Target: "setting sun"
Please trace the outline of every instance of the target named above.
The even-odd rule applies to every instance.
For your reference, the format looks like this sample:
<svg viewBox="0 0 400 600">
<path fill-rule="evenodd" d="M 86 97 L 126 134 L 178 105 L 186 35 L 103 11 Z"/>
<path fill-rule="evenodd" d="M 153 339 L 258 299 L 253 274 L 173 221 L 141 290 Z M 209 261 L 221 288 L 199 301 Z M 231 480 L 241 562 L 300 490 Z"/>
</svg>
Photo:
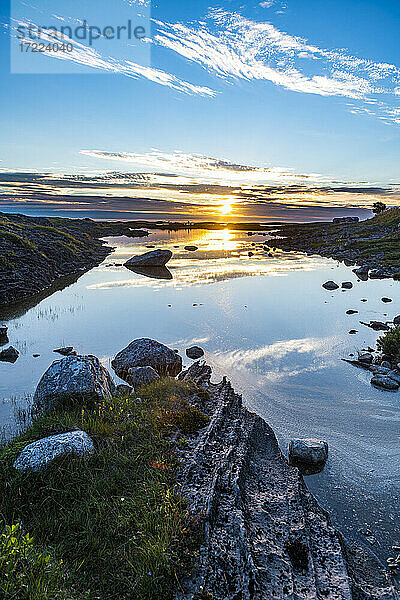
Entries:
<svg viewBox="0 0 400 600">
<path fill-rule="evenodd" d="M 219 207 L 219 211 L 224 215 L 226 215 L 232 212 L 232 208 L 231 204 L 225 203 L 227 204 L 224 204 Z"/>
</svg>

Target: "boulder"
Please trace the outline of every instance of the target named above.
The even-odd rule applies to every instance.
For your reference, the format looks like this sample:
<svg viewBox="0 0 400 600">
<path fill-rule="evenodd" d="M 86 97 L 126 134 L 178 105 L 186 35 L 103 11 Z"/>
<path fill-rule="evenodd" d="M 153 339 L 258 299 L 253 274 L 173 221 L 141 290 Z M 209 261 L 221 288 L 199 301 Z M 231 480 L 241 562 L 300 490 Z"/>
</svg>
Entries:
<svg viewBox="0 0 400 600">
<path fill-rule="evenodd" d="M 125 264 L 126 267 L 160 267 L 164 266 L 170 260 L 172 256 L 172 252 L 169 250 L 164 250 L 158 249 L 153 251 L 147 252 L 141 255 L 134 256 L 128 260 Z"/>
<path fill-rule="evenodd" d="M 371 353 L 359 353 L 358 356 L 358 361 L 362 363 L 370 365 L 371 363 L 372 365 L 373 357 Z"/>
<path fill-rule="evenodd" d="M 153 367 L 149 366 L 145 366 L 141 367 L 133 367 L 128 369 L 128 374 L 126 380 L 132 385 L 136 388 L 147 385 L 160 378 L 160 377 Z"/>
<path fill-rule="evenodd" d="M 365 266 L 363 266 L 352 270 L 360 280 L 364 281 L 368 280 L 369 267 Z"/>
<path fill-rule="evenodd" d="M 75 431 L 54 435 L 38 440 L 26 446 L 15 461 L 14 466 L 17 470 L 37 472 L 45 467 L 57 457 L 68 454 L 83 455 L 94 453 L 94 445 L 92 440 L 85 431 Z"/>
<path fill-rule="evenodd" d="M 319 466 L 324 464 L 328 457 L 328 445 L 326 441 L 314 439 L 292 439 L 289 444 L 289 461 L 293 464 L 300 463 L 311 466 Z"/>
<path fill-rule="evenodd" d="M 12 346 L 1 351 L 0 352 L 0 361 L 4 362 L 15 363 L 19 356 L 19 353 L 17 349 L 16 349 Z"/>
<path fill-rule="evenodd" d="M 205 355 L 203 349 L 198 346 L 192 346 L 185 351 L 188 358 L 193 359 L 198 359 Z"/>
<path fill-rule="evenodd" d="M 400 383 L 399 383 L 387 375 L 376 374 L 371 380 L 371 384 L 376 387 L 390 391 L 397 391 L 400 386 Z"/>
<path fill-rule="evenodd" d="M 147 338 L 141 338 L 133 341 L 124 349 L 115 356 L 111 363 L 117 375 L 130 384 L 129 369 L 136 367 L 144 367 L 151 366 L 160 376 L 165 375 L 177 376 L 182 370 L 182 358 L 171 349 L 164 345 L 154 340 Z"/>
<path fill-rule="evenodd" d="M 42 377 L 36 389 L 34 396 L 34 401 L 39 408 L 46 410 L 52 408 L 58 404 L 68 400 L 77 402 L 108 399 L 115 393 L 115 386 L 110 374 L 95 356 L 68 356 L 58 361 L 54 361 Z"/>
<path fill-rule="evenodd" d="M 323 284 L 322 283 L 322 287 L 328 290 L 335 290 L 339 288 L 338 284 L 333 281 L 328 281 Z"/>
<path fill-rule="evenodd" d="M 351 289 L 353 286 L 352 282 L 342 282 L 341 287 L 344 289 Z"/>
</svg>

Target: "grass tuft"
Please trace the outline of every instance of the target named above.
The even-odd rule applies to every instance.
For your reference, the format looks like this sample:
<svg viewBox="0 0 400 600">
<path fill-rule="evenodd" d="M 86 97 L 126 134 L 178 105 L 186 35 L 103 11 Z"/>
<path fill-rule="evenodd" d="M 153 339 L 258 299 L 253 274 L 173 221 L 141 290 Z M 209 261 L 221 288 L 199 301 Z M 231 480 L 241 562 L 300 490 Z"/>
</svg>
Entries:
<svg viewBox="0 0 400 600">
<path fill-rule="evenodd" d="M 377 348 L 393 362 L 400 362 L 400 326 L 397 326 L 392 329 L 388 331 L 377 340 Z"/>
</svg>

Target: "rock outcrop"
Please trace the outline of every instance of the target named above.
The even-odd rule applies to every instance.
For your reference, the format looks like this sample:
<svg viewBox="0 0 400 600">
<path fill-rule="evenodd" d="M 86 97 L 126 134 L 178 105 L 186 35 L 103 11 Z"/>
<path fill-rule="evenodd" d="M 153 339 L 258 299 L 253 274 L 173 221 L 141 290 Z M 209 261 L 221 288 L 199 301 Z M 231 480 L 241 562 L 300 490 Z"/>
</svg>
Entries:
<svg viewBox="0 0 400 600">
<path fill-rule="evenodd" d="M 218 600 L 318 600 L 394 600 L 397 595 L 384 569 L 373 555 L 361 549 L 347 546 L 340 535 L 333 527 L 328 516 L 308 490 L 298 469 L 288 465 L 280 450 L 274 433 L 262 418 L 244 408 L 241 399 L 225 379 L 219 384 L 210 384 L 211 368 L 195 363 L 190 369 L 180 375 L 180 379 L 191 379 L 210 393 L 209 399 L 198 397 L 197 406 L 211 417 L 209 423 L 198 435 L 189 437 L 187 448 L 181 450 L 181 467 L 178 473 L 179 493 L 186 498 L 192 512 L 202 518 L 203 540 L 198 559 L 189 578 L 181 582 L 174 600 L 191 600 L 203 598 Z"/>
<path fill-rule="evenodd" d="M 117 375 L 122 379 L 130 383 L 129 369 L 137 367 L 145 367 L 150 366 L 160 375 L 167 375 L 176 376 L 182 371 L 182 358 L 170 348 L 154 340 L 147 338 L 141 338 L 133 341 L 124 349 L 117 354 L 111 363 Z"/>
<path fill-rule="evenodd" d="M 111 398 L 115 391 L 115 386 L 110 374 L 95 356 L 68 356 L 58 361 L 54 361 L 41 378 L 34 395 L 34 404 L 41 409 L 46 410 L 56 407 L 58 403 L 69 402 L 84 402 Z"/>
<path fill-rule="evenodd" d="M 45 467 L 57 457 L 68 454 L 83 455 L 89 454 L 94 452 L 94 445 L 92 440 L 85 431 L 72 431 L 43 438 L 28 445 L 24 448 L 14 463 L 14 467 L 18 470 L 25 471 L 32 471 L 37 472 Z"/>
</svg>

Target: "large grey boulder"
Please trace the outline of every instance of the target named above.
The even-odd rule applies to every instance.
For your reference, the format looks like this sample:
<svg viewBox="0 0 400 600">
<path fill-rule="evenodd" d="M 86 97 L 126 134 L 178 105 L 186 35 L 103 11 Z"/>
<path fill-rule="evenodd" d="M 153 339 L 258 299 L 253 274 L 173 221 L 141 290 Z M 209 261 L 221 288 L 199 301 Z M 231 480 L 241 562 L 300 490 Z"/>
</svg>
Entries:
<svg viewBox="0 0 400 600">
<path fill-rule="evenodd" d="M 68 356 L 58 361 L 54 361 L 42 377 L 36 389 L 34 396 L 34 401 L 38 407 L 46 410 L 54 407 L 66 400 L 78 402 L 90 400 L 101 400 L 111 398 L 115 391 L 115 386 L 110 374 L 100 362 L 98 358 L 90 355 L 86 356 L 79 355 L 77 356 Z"/>
<path fill-rule="evenodd" d="M 136 388 L 147 385 L 161 378 L 152 366 L 144 366 L 142 367 L 133 367 L 128 369 L 128 373 L 127 380 L 130 384 Z"/>
<path fill-rule="evenodd" d="M 68 454 L 83 455 L 89 454 L 94 452 L 94 445 L 92 440 L 85 431 L 73 431 L 67 433 L 59 434 L 43 438 L 26 446 L 22 451 L 14 463 L 14 467 L 18 470 L 25 471 L 38 471 L 45 467 L 57 457 Z"/>
<path fill-rule="evenodd" d="M 111 363 L 117 375 L 121 378 L 130 383 L 129 374 L 130 369 L 136 367 L 144 367 L 151 366 L 160 376 L 165 375 L 177 376 L 182 370 L 182 358 L 170 348 L 154 340 L 147 338 L 141 338 L 133 341 L 124 349 L 115 356 Z"/>
<path fill-rule="evenodd" d="M 328 457 L 328 445 L 326 441 L 314 439 L 292 439 L 289 444 L 289 459 L 291 463 L 301 463 L 305 465 L 316 466 L 323 465 L 326 461 Z"/>
<path fill-rule="evenodd" d="M 322 287 L 328 290 L 335 290 L 339 288 L 338 284 L 333 281 L 328 281 L 323 284 L 322 283 Z"/>
<path fill-rule="evenodd" d="M 159 267 L 164 266 L 170 260 L 172 256 L 172 252 L 169 250 L 164 250 L 158 249 L 153 251 L 147 252 L 141 255 L 134 256 L 128 260 L 125 264 L 126 267 Z"/>
</svg>

